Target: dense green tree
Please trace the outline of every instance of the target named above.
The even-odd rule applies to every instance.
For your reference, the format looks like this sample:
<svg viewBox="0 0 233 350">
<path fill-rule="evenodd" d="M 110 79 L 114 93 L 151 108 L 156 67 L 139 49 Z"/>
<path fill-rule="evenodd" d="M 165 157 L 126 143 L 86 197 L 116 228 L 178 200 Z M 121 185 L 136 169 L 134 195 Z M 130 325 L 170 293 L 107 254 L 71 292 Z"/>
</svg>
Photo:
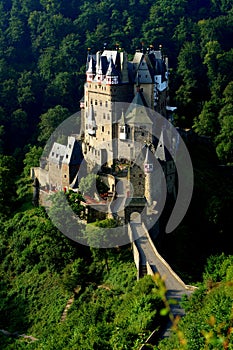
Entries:
<svg viewBox="0 0 233 350">
<path fill-rule="evenodd" d="M 48 141 L 50 137 L 55 130 L 55 128 L 59 126 L 64 120 L 68 118 L 70 114 L 68 109 L 63 107 L 59 105 L 58 105 L 53 108 L 50 108 L 46 113 L 42 114 L 40 118 L 41 120 L 39 124 L 40 134 L 39 132 L 38 140 L 44 142 Z"/>
<path fill-rule="evenodd" d="M 177 72 L 182 80 L 180 86 L 176 92 L 176 99 L 179 109 L 179 113 L 186 117 L 186 126 L 191 126 L 194 117 L 200 110 L 202 99 L 204 99 L 206 94 L 206 88 L 204 85 L 205 70 L 202 66 L 200 54 L 200 50 L 196 42 L 192 41 L 193 42 L 185 42 L 183 46 L 180 51 L 178 58 L 178 67 Z"/>
<path fill-rule="evenodd" d="M 209 100 L 211 101 L 206 101 L 203 106 L 202 110 L 198 118 L 195 118 L 194 123 L 194 128 L 196 132 L 197 132 L 201 135 L 212 136 L 216 136 L 214 135 L 218 134 L 219 126 L 218 116 L 218 112 L 220 108 L 219 103 L 213 100 Z"/>
<path fill-rule="evenodd" d="M 16 173 L 15 160 L 13 157 L 9 156 L 0 155 L 0 213 L 3 214 L 10 214 L 11 210 L 12 210 L 14 205 L 13 204 L 16 197 L 16 193 L 15 192 L 16 190 L 15 185 Z"/>
</svg>

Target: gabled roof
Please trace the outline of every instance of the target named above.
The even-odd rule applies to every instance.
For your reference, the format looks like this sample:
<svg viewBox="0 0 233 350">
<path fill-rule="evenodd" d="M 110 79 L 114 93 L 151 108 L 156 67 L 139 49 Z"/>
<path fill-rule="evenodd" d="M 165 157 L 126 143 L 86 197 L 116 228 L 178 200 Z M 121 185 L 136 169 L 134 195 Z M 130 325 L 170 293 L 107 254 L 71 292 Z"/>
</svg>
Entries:
<svg viewBox="0 0 233 350">
<path fill-rule="evenodd" d="M 58 143 L 56 142 L 54 142 L 54 143 L 48 157 L 49 161 L 50 161 L 54 163 L 58 163 L 62 162 L 66 151 L 66 146 Z"/>
<path fill-rule="evenodd" d="M 138 124 L 142 125 L 149 124 L 153 124 L 149 115 L 149 110 L 146 103 L 145 99 L 141 91 L 138 91 L 135 96 L 128 109 L 126 113 L 126 118 L 127 124 Z"/>
<path fill-rule="evenodd" d="M 68 136 L 68 140 L 67 145 L 65 145 L 55 142 L 54 143 L 51 150 L 49 154 L 48 160 L 53 163 L 60 163 L 73 165 L 80 164 L 82 160 L 81 147 L 74 137 L 72 136 Z"/>
<path fill-rule="evenodd" d="M 116 50 L 104 50 L 103 54 L 102 52 L 102 57 L 105 56 L 106 56 L 107 59 L 110 63 L 111 58 L 112 59 L 114 64 L 118 63 L 117 62 L 118 55 L 118 51 Z"/>
<path fill-rule="evenodd" d="M 111 57 L 110 61 L 107 72 L 106 71 L 106 76 L 117 76 L 119 75 L 117 70 L 116 69 L 116 68 L 113 62 L 113 60 Z"/>
<path fill-rule="evenodd" d="M 68 141 L 65 152 L 65 156 L 63 162 L 63 163 L 67 164 L 70 164 L 73 151 L 74 151 L 75 139 L 74 137 L 70 136 L 68 136 Z"/>
</svg>

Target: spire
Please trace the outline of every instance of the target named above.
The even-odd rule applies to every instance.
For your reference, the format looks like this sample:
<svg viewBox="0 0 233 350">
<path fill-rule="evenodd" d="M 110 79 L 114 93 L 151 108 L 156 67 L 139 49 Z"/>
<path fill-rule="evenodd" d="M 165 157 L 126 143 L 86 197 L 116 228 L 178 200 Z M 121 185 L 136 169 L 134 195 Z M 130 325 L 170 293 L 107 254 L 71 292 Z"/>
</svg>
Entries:
<svg viewBox="0 0 233 350">
<path fill-rule="evenodd" d="M 98 67 L 96 72 L 97 74 L 97 79 L 99 82 L 103 80 L 104 79 L 104 75 L 103 64 L 102 58 L 100 55 L 99 60 Z"/>
<path fill-rule="evenodd" d="M 160 160 L 162 161 L 166 161 L 166 155 L 164 143 L 164 129 L 162 128 L 159 140 L 155 153 L 155 157 Z"/>
<path fill-rule="evenodd" d="M 88 125 L 88 133 L 89 135 L 93 135 L 93 137 L 96 133 L 96 124 L 94 116 L 94 112 L 93 105 L 92 106 L 91 104 L 90 109 L 88 116 L 88 121 L 87 119 Z"/>
<path fill-rule="evenodd" d="M 90 61 L 89 61 L 86 73 L 87 75 L 87 81 L 89 82 L 93 81 L 95 74 L 95 62 L 93 58 L 93 56 L 91 56 Z"/>
<path fill-rule="evenodd" d="M 86 67 L 86 71 L 88 68 L 89 62 L 91 57 L 90 50 L 91 52 L 91 48 L 88 48 L 87 54 Z"/>
<path fill-rule="evenodd" d="M 152 159 L 149 158 L 151 158 L 151 154 L 150 154 L 151 152 L 148 145 L 146 147 L 146 154 L 144 164 L 144 171 L 145 173 L 149 173 L 153 172 L 153 164 Z"/>
<path fill-rule="evenodd" d="M 97 74 L 99 75 L 103 75 L 102 62 L 101 57 L 100 57 L 98 69 Z"/>
<path fill-rule="evenodd" d="M 122 110 L 121 119 L 120 120 L 120 124 L 121 126 L 126 124 L 125 119 L 125 117 L 123 109 Z"/>
<path fill-rule="evenodd" d="M 106 83 L 111 85 L 116 84 L 118 84 L 118 71 L 116 69 L 115 65 L 114 65 L 112 57 L 111 57 L 107 72 L 106 73 Z"/>
<path fill-rule="evenodd" d="M 91 56 L 88 66 L 87 73 L 95 73 L 95 65 L 94 61 L 93 56 Z"/>
</svg>

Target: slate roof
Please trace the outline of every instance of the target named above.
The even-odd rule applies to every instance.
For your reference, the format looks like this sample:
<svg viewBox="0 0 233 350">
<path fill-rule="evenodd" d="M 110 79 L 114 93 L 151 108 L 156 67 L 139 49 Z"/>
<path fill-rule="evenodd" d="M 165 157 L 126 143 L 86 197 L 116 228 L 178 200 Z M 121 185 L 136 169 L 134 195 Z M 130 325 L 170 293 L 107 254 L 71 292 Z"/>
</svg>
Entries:
<svg viewBox="0 0 233 350">
<path fill-rule="evenodd" d="M 62 163 L 66 164 L 73 165 L 81 164 L 83 158 L 82 156 L 81 145 L 76 141 L 75 137 L 69 135 L 67 145 L 63 145 L 59 143 L 55 142 L 54 143 L 50 152 L 49 155 L 48 159 L 50 162 L 59 164 Z"/>
<path fill-rule="evenodd" d="M 110 61 L 107 72 L 106 71 L 106 76 L 117 76 L 119 75 L 118 71 L 117 71 L 115 66 L 113 62 L 113 60 L 111 57 Z"/>
<path fill-rule="evenodd" d="M 55 141 L 50 152 L 49 157 L 49 161 L 56 163 L 61 163 L 63 161 L 66 149 L 66 146 L 58 143 L 56 142 Z"/>
<path fill-rule="evenodd" d="M 144 97 L 141 91 L 138 91 L 135 96 L 128 109 L 126 113 L 126 118 L 127 124 L 138 124 L 142 125 L 149 124 L 153 124 L 153 123 L 149 115 L 149 111 Z"/>
</svg>

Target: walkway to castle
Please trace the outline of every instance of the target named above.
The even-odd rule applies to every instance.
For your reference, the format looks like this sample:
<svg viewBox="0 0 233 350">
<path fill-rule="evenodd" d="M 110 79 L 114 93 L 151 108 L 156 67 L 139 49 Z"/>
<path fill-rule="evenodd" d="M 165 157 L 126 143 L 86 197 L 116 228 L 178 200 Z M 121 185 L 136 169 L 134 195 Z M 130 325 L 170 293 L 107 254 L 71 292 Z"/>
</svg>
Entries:
<svg viewBox="0 0 233 350">
<path fill-rule="evenodd" d="M 177 304 L 171 306 L 171 311 L 174 316 L 184 316 L 184 310 L 180 307 L 179 303 L 181 300 L 183 294 L 189 295 L 193 292 L 187 289 L 185 284 L 174 272 L 170 267 L 161 257 L 155 250 L 148 238 L 148 232 L 145 232 L 145 228 L 142 224 L 138 223 L 131 223 L 130 225 L 134 237 L 140 237 L 135 241 L 140 257 L 140 265 L 145 266 L 148 262 L 154 274 L 157 272 L 161 275 L 160 276 L 165 278 L 165 283 L 167 291 L 167 298 L 176 300 Z M 165 337 L 169 334 L 169 325 L 162 336 Z"/>
</svg>

